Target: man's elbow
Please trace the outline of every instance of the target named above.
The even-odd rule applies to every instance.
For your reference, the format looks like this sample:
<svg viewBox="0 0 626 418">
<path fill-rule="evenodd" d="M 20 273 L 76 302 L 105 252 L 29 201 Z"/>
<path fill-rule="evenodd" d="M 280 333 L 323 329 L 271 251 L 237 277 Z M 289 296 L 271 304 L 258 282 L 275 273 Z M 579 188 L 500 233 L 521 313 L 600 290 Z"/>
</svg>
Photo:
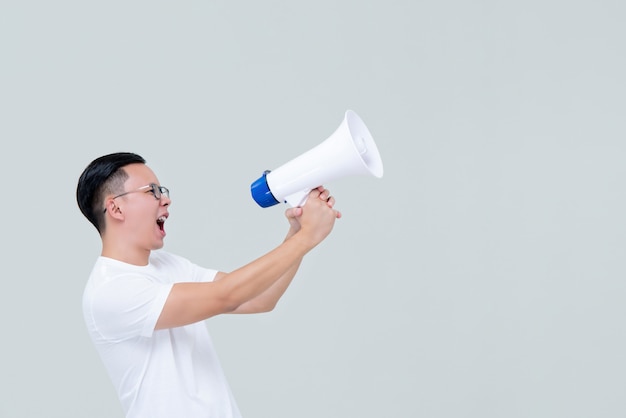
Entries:
<svg viewBox="0 0 626 418">
<path fill-rule="evenodd" d="M 258 313 L 267 313 L 273 311 L 276 307 L 276 302 L 267 302 L 269 303 L 262 304 L 259 308 L 257 312 Z"/>
<path fill-rule="evenodd" d="M 252 300 L 240 305 L 235 309 L 231 311 L 231 313 L 248 314 L 266 313 L 270 312 L 274 310 L 276 306 L 276 302 L 268 301 L 260 301 Z"/>
</svg>

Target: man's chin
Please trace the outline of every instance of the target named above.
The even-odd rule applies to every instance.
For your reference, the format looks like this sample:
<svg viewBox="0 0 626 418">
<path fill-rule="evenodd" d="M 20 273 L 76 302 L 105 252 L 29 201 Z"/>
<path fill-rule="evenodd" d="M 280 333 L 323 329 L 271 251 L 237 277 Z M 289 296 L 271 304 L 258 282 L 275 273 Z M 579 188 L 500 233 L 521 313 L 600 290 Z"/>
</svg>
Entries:
<svg viewBox="0 0 626 418">
<path fill-rule="evenodd" d="M 159 242 L 154 244 L 152 250 L 156 250 L 161 249 L 164 247 L 164 241 L 162 240 Z"/>
</svg>

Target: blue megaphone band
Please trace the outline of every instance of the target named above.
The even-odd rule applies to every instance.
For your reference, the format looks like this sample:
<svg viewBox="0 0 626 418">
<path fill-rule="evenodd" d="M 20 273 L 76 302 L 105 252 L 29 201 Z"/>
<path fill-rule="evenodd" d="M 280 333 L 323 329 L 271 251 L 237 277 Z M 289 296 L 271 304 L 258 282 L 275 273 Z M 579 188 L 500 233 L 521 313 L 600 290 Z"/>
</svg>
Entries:
<svg viewBox="0 0 626 418">
<path fill-rule="evenodd" d="M 270 170 L 266 170 L 263 175 L 251 184 L 251 193 L 253 198 L 260 206 L 264 208 L 272 206 L 280 203 L 273 195 L 270 190 L 268 185 L 266 177 Z"/>
</svg>

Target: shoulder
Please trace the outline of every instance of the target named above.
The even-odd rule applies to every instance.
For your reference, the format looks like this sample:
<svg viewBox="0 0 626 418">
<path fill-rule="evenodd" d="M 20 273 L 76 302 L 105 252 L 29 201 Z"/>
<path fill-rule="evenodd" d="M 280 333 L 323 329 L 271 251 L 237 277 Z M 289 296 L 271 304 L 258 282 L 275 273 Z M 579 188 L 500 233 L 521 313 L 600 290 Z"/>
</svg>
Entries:
<svg viewBox="0 0 626 418">
<path fill-rule="evenodd" d="M 115 259 L 99 256 L 92 269 L 89 279 L 89 283 L 92 285 L 98 285 L 108 281 L 116 277 L 130 275 L 141 272 L 143 268 L 139 266 L 135 266 Z"/>
<path fill-rule="evenodd" d="M 165 273 L 172 278 L 174 282 L 183 282 L 212 281 L 218 271 L 216 270 L 204 267 L 198 265 L 186 258 L 163 250 L 156 250 L 151 253 L 150 260 L 150 266 L 161 273 Z"/>
<path fill-rule="evenodd" d="M 168 252 L 164 250 L 156 250 L 152 251 L 149 259 L 149 266 L 156 268 L 162 268 L 170 266 L 188 266 L 193 264 L 191 261 L 184 257 Z"/>
</svg>

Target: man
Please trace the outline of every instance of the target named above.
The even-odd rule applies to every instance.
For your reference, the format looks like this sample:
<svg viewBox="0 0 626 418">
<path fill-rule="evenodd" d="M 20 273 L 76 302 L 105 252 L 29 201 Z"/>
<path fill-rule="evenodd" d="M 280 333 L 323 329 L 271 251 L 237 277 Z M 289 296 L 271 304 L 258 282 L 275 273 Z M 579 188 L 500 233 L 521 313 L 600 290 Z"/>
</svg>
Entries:
<svg viewBox="0 0 626 418">
<path fill-rule="evenodd" d="M 198 266 L 186 259 L 163 250 L 166 223 L 171 202 L 168 189 L 163 186 L 141 156 L 133 153 L 114 153 L 97 158 L 88 165 L 79 178 L 77 189 L 77 199 L 80 210 L 97 229 L 102 239 L 102 251 L 95 263 L 83 296 L 83 310 L 88 331 L 113 382 L 127 418 L 202 417 L 238 418 L 240 414 L 226 381 L 203 320 L 223 313 L 256 313 L 271 311 L 292 280 L 304 255 L 326 238 L 341 214 L 333 208 L 335 201 L 323 187 L 312 190 L 303 208 L 288 208 L 285 213 L 289 223 L 289 230 L 283 243 L 261 257 L 230 273 L 220 272 Z"/>
</svg>

